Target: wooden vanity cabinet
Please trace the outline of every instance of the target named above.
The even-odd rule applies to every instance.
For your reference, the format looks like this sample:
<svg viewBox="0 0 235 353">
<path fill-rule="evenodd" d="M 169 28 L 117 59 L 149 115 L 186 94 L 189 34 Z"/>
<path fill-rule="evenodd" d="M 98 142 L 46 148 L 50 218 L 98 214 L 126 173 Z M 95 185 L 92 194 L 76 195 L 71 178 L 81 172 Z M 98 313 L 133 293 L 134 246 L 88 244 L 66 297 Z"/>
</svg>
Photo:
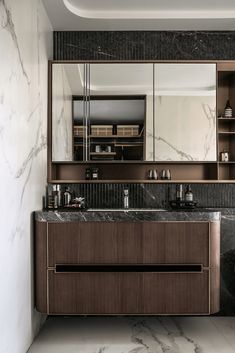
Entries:
<svg viewBox="0 0 235 353">
<path fill-rule="evenodd" d="M 36 222 L 36 306 L 38 311 L 50 314 L 94 314 L 98 315 L 107 314 L 170 314 L 174 315 L 187 314 L 207 315 L 219 311 L 219 293 L 220 283 L 219 279 L 220 227 L 219 222 L 156 222 L 152 221 L 140 222 Z"/>
</svg>

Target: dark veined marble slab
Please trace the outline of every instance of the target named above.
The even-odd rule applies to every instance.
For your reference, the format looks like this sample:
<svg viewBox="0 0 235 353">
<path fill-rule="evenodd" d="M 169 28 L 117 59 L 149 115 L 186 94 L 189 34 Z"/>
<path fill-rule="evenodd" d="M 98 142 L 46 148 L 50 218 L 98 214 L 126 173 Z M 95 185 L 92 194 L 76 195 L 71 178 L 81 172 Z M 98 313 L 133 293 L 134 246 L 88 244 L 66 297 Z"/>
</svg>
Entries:
<svg viewBox="0 0 235 353">
<path fill-rule="evenodd" d="M 64 211 L 35 211 L 35 218 L 37 221 L 48 222 L 59 222 L 82 221 L 88 222 L 89 221 L 105 221 L 109 222 L 128 221 L 138 222 L 145 221 L 219 221 L 221 217 L 219 212 L 215 212 L 211 210 L 184 211 L 178 211 L 152 210 L 147 211 L 141 210 L 137 211 L 131 210 L 120 210 L 114 211 L 104 210 L 100 211 L 93 210 L 91 211 L 72 211 L 68 212 Z"/>
</svg>

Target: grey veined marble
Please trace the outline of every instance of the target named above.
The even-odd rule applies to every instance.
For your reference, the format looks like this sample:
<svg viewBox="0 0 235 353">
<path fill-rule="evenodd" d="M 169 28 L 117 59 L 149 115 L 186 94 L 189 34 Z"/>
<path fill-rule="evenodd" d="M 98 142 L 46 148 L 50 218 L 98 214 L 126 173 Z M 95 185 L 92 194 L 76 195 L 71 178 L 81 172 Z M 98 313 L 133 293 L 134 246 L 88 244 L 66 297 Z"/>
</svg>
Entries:
<svg viewBox="0 0 235 353">
<path fill-rule="evenodd" d="M 67 212 L 61 211 L 35 211 L 35 218 L 37 221 L 50 222 L 59 222 L 82 221 L 110 221 L 114 222 L 119 221 L 131 221 L 135 222 L 142 221 L 220 221 L 220 212 L 206 211 L 196 211 L 190 212 L 176 211 L 178 212 L 161 210 L 151 211 L 138 210 L 134 211 L 133 210 L 102 211 L 91 211 L 77 211 Z"/>
<path fill-rule="evenodd" d="M 211 317 L 130 317 L 106 317 L 102 318 L 94 317 L 59 318 L 52 317 L 47 320 L 45 325 L 29 351 L 29 353 L 105 353 L 235 353 L 235 318 Z"/>
</svg>

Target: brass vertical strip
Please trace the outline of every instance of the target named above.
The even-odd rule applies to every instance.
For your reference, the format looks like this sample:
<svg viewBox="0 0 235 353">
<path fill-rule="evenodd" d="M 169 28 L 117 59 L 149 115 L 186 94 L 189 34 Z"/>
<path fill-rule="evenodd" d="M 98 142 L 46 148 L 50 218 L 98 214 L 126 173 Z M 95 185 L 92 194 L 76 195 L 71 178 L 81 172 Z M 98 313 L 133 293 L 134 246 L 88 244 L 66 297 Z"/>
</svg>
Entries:
<svg viewBox="0 0 235 353">
<path fill-rule="evenodd" d="M 153 161 L 155 161 L 155 137 L 156 139 L 155 132 L 155 65 L 153 62 Z"/>
<path fill-rule="evenodd" d="M 219 115 L 218 108 L 218 99 L 219 95 L 218 88 L 219 77 L 218 66 L 216 62 L 215 66 L 216 64 L 216 107 L 215 111 L 216 117 L 215 115 L 216 123 L 216 162 L 217 160 L 216 168 L 216 172 L 217 174 L 216 179 L 219 180 L 220 180 L 220 173 L 219 156 L 219 134 L 218 119 Z"/>
<path fill-rule="evenodd" d="M 49 249 L 48 234 L 48 221 L 47 223 L 47 235 L 46 233 L 47 240 L 46 238 L 47 242 L 47 250 L 46 248 L 47 256 L 47 260 L 46 258 L 47 262 L 46 260 L 47 264 L 47 272 L 46 270 L 47 274 L 47 313 L 49 316 L 49 311 L 50 313 L 49 308 L 49 275 L 48 271 L 49 263 Z"/>
<path fill-rule="evenodd" d="M 83 126 L 85 129 L 85 136 L 83 133 L 83 161 L 86 161 L 87 159 L 86 153 L 87 137 L 87 126 L 86 122 L 87 110 L 87 65 L 85 62 L 84 67 L 84 77 L 83 88 L 84 86 L 83 93 Z M 84 140 L 85 138 L 85 142 Z"/>
<path fill-rule="evenodd" d="M 208 303 L 209 307 L 209 316 L 211 313 L 211 283 L 210 279 L 211 275 L 211 222 L 208 222 L 209 230 L 209 242 L 208 246 L 209 244 L 208 254 L 208 258 L 209 264 L 208 262 L 209 268 L 208 270 L 209 274 L 208 272 L 209 288 L 209 299 Z"/>
<path fill-rule="evenodd" d="M 91 102 L 90 91 L 90 65 L 89 63 L 87 64 L 88 70 L 88 88 L 87 93 L 88 95 L 87 106 L 88 104 L 87 109 L 87 137 L 88 135 L 87 142 L 87 159 L 90 160 L 90 136 L 89 138 L 90 132 L 90 106 Z"/>
</svg>

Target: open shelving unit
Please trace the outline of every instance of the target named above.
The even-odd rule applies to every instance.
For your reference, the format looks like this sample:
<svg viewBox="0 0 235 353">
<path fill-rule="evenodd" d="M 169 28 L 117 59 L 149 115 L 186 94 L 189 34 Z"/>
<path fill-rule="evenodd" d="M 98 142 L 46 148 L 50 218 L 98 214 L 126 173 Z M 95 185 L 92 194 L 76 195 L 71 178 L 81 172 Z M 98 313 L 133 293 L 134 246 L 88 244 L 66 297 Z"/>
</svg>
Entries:
<svg viewBox="0 0 235 353">
<path fill-rule="evenodd" d="M 227 118 L 223 117 L 224 112 L 224 108 L 226 104 L 227 100 L 229 100 L 231 105 L 233 108 L 233 113 L 235 113 L 235 63 L 234 67 L 220 64 L 218 66 L 218 76 L 217 99 L 217 106 L 218 122 L 217 126 L 218 138 L 217 137 L 218 145 L 218 180 L 222 180 L 231 182 L 235 182 L 235 117 Z M 226 150 L 229 154 L 229 162 L 222 162 L 220 157 L 220 153 Z"/>
</svg>

